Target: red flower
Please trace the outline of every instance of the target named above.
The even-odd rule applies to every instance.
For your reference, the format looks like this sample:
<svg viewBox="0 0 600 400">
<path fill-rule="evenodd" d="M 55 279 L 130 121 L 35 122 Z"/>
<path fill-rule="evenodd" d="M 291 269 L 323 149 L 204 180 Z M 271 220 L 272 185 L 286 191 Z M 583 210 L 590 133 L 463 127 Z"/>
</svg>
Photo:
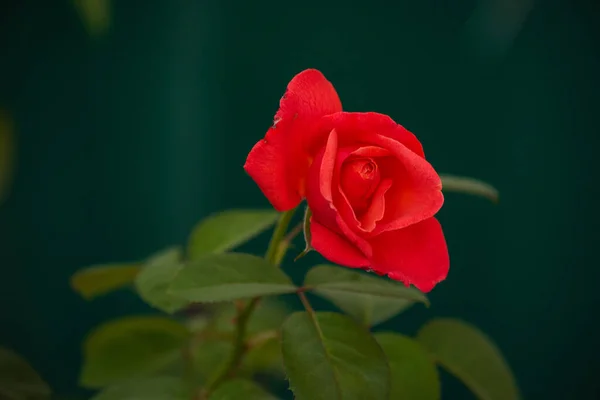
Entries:
<svg viewBox="0 0 600 400">
<path fill-rule="evenodd" d="M 311 227 L 312 247 L 332 262 L 354 268 L 370 269 L 428 292 L 448 274 L 449 258 L 445 239 L 439 222 L 433 217 L 443 204 L 440 177 L 425 159 L 421 144 L 413 134 L 386 115 L 371 112 L 363 113 L 343 112 L 340 100 L 332 84 L 317 70 L 308 69 L 293 78 L 280 102 L 280 108 L 264 139 L 258 142 L 251 151 L 244 167 L 276 209 L 282 211 L 295 208 L 305 197 L 312 212 Z"/>
</svg>

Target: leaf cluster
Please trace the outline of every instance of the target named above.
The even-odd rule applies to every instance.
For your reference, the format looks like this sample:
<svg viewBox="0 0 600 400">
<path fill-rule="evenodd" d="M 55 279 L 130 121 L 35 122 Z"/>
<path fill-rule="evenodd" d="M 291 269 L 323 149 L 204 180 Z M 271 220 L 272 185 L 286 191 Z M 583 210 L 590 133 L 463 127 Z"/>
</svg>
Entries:
<svg viewBox="0 0 600 400">
<path fill-rule="evenodd" d="M 277 265 L 289 244 L 279 236 L 287 230 L 280 223 L 290 217 L 265 210 L 233 210 L 210 216 L 194 228 L 185 247 L 166 248 L 141 261 L 90 267 L 75 274 L 70 283 L 86 300 L 122 288 L 130 288 L 161 314 L 150 316 L 133 316 L 107 322 L 92 331 L 84 342 L 84 363 L 80 378 L 81 385 L 100 390 L 93 400 L 162 399 L 277 399 L 257 381 L 256 376 L 267 376 L 271 379 L 287 379 L 296 399 L 316 400 L 347 399 L 409 399 L 440 400 L 439 366 L 463 382 L 481 400 L 509 400 L 518 398 L 518 391 L 510 369 L 494 343 L 475 327 L 455 319 L 435 319 L 427 323 L 414 338 L 394 332 L 377 332 L 377 325 L 418 304 L 429 306 L 428 298 L 417 289 L 359 271 L 326 264 L 314 266 L 307 272 L 301 285 L 296 285 Z M 277 248 L 264 257 L 232 251 L 238 246 L 269 228 L 279 220 L 274 236 Z M 314 311 L 306 295 L 324 298 L 337 308 L 338 312 Z M 298 293 L 306 310 L 293 312 L 278 296 Z"/>
</svg>

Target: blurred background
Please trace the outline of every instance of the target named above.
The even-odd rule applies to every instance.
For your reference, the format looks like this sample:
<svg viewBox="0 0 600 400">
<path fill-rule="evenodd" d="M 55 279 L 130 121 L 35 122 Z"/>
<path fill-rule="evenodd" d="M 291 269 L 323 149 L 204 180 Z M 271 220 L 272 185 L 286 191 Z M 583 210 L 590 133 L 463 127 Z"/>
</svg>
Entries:
<svg viewBox="0 0 600 400">
<path fill-rule="evenodd" d="M 96 324 L 116 316 L 154 312 L 129 292 L 117 292 L 87 303 L 69 288 L 69 277 L 80 267 L 107 262 L 138 260 L 166 246 L 184 242 L 193 225 L 208 214 L 229 208 L 270 207 L 242 167 L 249 149 L 266 133 L 288 80 L 305 68 L 319 68 L 336 87 L 346 111 L 376 111 L 388 114 L 419 136 L 431 163 L 439 172 L 470 176 L 487 181 L 500 189 L 498 205 L 477 197 L 448 193 L 440 218 L 450 247 L 451 275 L 431 293 L 432 308 L 415 307 L 380 327 L 412 333 L 431 316 L 460 317 L 477 325 L 494 339 L 514 370 L 524 399 L 595 399 L 600 393 L 597 312 L 600 298 L 598 258 L 592 242 L 598 223 L 596 180 L 600 75 L 599 4 L 591 1 L 477 0 L 318 1 L 284 2 L 211 1 L 5 0 L 0 5 L 0 111 L 3 124 L 0 185 L 0 344 L 22 353 L 58 393 L 85 394 L 77 385 L 82 337 Z M 445 399 L 472 399 L 459 383 L 444 380 Z M 313 255 L 287 269 L 299 276 L 320 258 Z M 265 237 L 253 243 L 256 252 L 265 248 Z"/>
</svg>

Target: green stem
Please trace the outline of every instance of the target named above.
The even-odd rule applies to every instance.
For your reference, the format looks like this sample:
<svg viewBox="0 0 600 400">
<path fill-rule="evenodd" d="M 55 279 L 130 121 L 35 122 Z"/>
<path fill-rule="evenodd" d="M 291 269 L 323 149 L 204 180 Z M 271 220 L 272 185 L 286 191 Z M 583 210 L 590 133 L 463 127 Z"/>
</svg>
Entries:
<svg viewBox="0 0 600 400">
<path fill-rule="evenodd" d="M 303 291 L 299 291 L 298 294 L 299 297 L 302 303 L 306 310 L 309 314 L 314 315 L 315 313 L 314 309 L 312 307 L 309 302 L 307 297 L 306 296 Z"/>
<path fill-rule="evenodd" d="M 248 322 L 254 310 L 260 301 L 260 297 L 256 297 L 251 300 L 239 313 L 236 320 L 236 328 L 234 340 L 234 348 L 227 364 L 213 380 L 206 385 L 203 391 L 203 396 L 206 396 L 220 385 L 221 383 L 232 375 L 238 367 L 246 350 L 246 338 Z M 285 254 L 286 249 L 282 251 L 280 246 L 284 238 L 292 218 L 296 209 L 282 213 L 272 235 L 267 252 L 266 251 L 265 259 L 277 267 L 279 267 Z"/>
<path fill-rule="evenodd" d="M 296 210 L 297 209 L 292 209 L 292 210 L 285 212 L 281 215 L 271 238 L 267 252 L 265 256 L 266 260 L 275 265 L 279 266 L 282 260 L 285 253 L 281 255 L 280 248 L 280 244 L 284 238 L 292 218 Z"/>
</svg>

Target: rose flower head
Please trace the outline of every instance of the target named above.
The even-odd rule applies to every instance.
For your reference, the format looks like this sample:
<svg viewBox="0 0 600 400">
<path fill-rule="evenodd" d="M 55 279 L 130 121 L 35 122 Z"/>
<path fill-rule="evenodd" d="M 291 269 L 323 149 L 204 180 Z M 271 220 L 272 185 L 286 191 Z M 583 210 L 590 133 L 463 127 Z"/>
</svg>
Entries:
<svg viewBox="0 0 600 400">
<path fill-rule="evenodd" d="M 295 208 L 305 198 L 312 213 L 310 224 L 312 247 L 330 261 L 343 266 L 371 270 L 427 292 L 446 277 L 449 269 L 449 255 L 441 226 L 434 216 L 443 204 L 442 186 L 440 177 L 425 158 L 421 143 L 412 133 L 386 115 L 372 112 L 344 112 L 336 90 L 319 70 L 308 69 L 295 76 L 288 85 L 271 128 L 249 153 L 244 167 L 276 210 L 285 211 Z"/>
</svg>

